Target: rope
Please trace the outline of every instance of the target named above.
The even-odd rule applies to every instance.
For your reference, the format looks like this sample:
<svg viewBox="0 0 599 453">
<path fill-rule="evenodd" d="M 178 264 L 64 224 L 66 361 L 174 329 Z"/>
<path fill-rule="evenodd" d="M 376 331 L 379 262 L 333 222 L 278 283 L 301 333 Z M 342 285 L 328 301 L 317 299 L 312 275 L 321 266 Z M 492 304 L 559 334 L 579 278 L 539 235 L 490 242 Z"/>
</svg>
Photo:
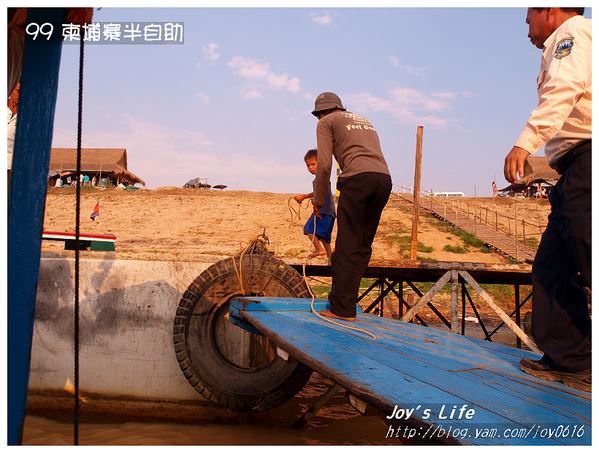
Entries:
<svg viewBox="0 0 599 453">
<path fill-rule="evenodd" d="M 234 257 L 231 258 L 232 260 L 234 270 L 239 284 L 241 295 L 245 295 L 245 290 L 243 284 L 243 270 L 242 261 L 245 254 L 248 249 L 250 248 L 251 244 L 242 250 L 242 251 L 239 257 L 239 269 L 237 268 L 237 264 Z"/>
<path fill-rule="evenodd" d="M 74 426 L 73 441 L 74 445 L 79 445 L 79 413 L 80 409 L 79 394 L 79 292 L 79 282 L 80 278 L 79 267 L 80 249 L 79 251 L 80 219 L 80 213 L 81 183 L 80 179 L 81 169 L 81 149 L 82 127 L 83 89 L 84 47 L 84 40 L 80 39 L 80 46 L 79 77 L 78 92 L 78 104 L 77 135 L 76 196 L 75 261 L 74 292 L 75 290 L 74 311 Z"/>
<path fill-rule="evenodd" d="M 235 256 L 231 257 L 235 274 L 239 285 L 241 294 L 245 295 L 246 293 L 243 282 L 243 266 L 242 262 L 245 254 L 253 254 L 260 253 L 260 250 L 265 249 L 266 245 L 271 244 L 266 234 L 266 229 L 264 229 L 263 233 L 259 235 L 246 246 L 242 250 L 239 255 L 239 268 L 237 267 L 237 263 L 235 259 Z"/>
<path fill-rule="evenodd" d="M 310 311 L 314 314 L 319 318 L 327 322 L 341 327 L 347 329 L 366 334 L 367 335 L 376 340 L 378 338 L 374 334 L 364 329 L 343 324 L 332 319 L 327 317 L 323 316 L 315 310 L 314 305 L 315 299 L 315 295 L 310 286 L 307 279 L 306 272 L 306 266 L 309 259 L 310 258 L 306 257 L 302 265 L 302 272 L 304 280 L 310 294 L 311 298 L 310 307 Z M 312 245 L 317 240 L 316 235 L 316 215 L 313 215 L 314 221 L 312 240 Z"/>
<path fill-rule="evenodd" d="M 364 329 L 347 325 L 337 322 L 330 318 L 324 317 L 317 312 L 314 307 L 315 296 L 308 282 L 306 274 L 306 265 L 309 259 L 307 256 L 302 265 L 303 275 L 304 281 L 311 296 L 310 311 L 323 320 L 327 322 L 338 326 L 347 329 L 366 334 L 376 340 L 378 338 L 374 334 Z M 234 256 L 231 258 L 234 270 L 239 286 L 241 294 L 245 295 L 245 289 L 243 283 L 243 257 L 249 250 L 251 254 L 255 249 L 257 241 L 266 239 L 266 243 L 268 240 L 264 232 L 242 250 L 239 256 L 239 268 Z M 312 238 L 312 244 L 316 239 L 316 216 L 314 216 L 314 224 Z"/>
<path fill-rule="evenodd" d="M 288 207 L 290 213 L 290 217 L 289 226 L 290 228 L 294 226 L 296 220 L 301 223 L 301 211 L 309 209 L 310 202 L 306 203 L 305 208 L 302 200 L 297 209 L 293 206 L 292 199 L 294 202 L 294 197 L 290 197 L 287 201 Z"/>
<path fill-rule="evenodd" d="M 369 336 L 375 340 L 377 339 L 377 336 L 367 330 L 338 322 L 330 318 L 322 316 L 321 314 L 317 312 L 315 308 L 314 309 L 315 296 L 307 280 L 306 273 L 306 260 L 302 265 L 302 270 L 305 283 L 311 296 L 310 311 L 322 320 L 340 327 L 358 332 L 363 333 Z"/>
</svg>

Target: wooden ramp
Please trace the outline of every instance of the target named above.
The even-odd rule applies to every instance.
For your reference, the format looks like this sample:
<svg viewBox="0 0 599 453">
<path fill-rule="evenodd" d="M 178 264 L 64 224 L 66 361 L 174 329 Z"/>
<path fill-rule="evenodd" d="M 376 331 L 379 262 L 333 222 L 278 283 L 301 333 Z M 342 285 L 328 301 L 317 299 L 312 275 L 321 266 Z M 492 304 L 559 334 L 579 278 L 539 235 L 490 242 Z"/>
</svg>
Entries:
<svg viewBox="0 0 599 453">
<path fill-rule="evenodd" d="M 522 262 L 534 260 L 536 250 L 518 241 L 513 237 L 501 231 L 477 221 L 475 218 L 471 218 L 463 213 L 453 209 L 449 204 L 438 201 L 435 198 L 421 201 L 420 207 L 439 219 L 447 222 L 462 230 L 472 234 L 481 240 L 488 246 L 503 254 Z M 403 194 L 399 194 L 401 199 L 412 203 L 412 198 Z"/>
<path fill-rule="evenodd" d="M 400 437 L 398 432 L 424 443 L 451 443 L 481 445 L 591 445 L 591 407 L 590 394 L 525 374 L 520 369 L 518 363 L 521 358 L 539 358 L 531 352 L 364 313 L 358 313 L 357 322 L 348 324 L 371 332 L 377 339 L 328 323 L 310 312 L 310 299 L 239 297 L 230 302 L 230 320 L 237 325 L 266 336 L 291 357 L 302 362 L 346 389 L 351 395 L 376 408 L 386 415 L 401 412 L 403 419 L 385 420 L 388 426 L 387 435 Z M 328 300 L 315 300 L 316 311 L 328 308 Z M 413 411 L 408 418 L 405 411 Z"/>
</svg>

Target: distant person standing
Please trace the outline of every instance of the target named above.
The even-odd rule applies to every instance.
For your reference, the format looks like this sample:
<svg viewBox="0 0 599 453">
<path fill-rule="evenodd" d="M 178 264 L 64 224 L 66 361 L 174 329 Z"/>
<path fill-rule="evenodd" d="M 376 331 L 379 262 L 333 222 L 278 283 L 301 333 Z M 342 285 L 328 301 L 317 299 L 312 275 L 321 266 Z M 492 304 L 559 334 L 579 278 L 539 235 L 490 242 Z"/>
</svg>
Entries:
<svg viewBox="0 0 599 453">
<path fill-rule="evenodd" d="M 533 270 L 533 314 L 532 331 L 534 339 L 545 355 L 538 361 L 524 359 L 520 362 L 522 370 L 538 377 L 561 382 L 577 389 L 591 391 L 592 380 L 591 365 L 591 323 L 587 302 L 591 289 L 591 178 L 592 110 L 591 20 L 582 17 L 585 8 L 529 8 L 526 19 L 532 44 L 543 51 L 540 72 L 537 82 L 538 104 L 531 114 L 523 131 L 505 160 L 504 173 L 507 180 L 513 183 L 523 176 L 525 159 L 544 145 L 548 163 L 562 175 L 550 194 L 551 213 L 534 261 Z"/>
<path fill-rule="evenodd" d="M 329 193 L 333 155 L 342 170 L 336 185 L 340 192 L 337 211 L 338 228 L 334 251 L 332 255 L 332 287 L 329 297 L 331 309 L 320 312 L 320 315 L 352 321 L 356 318 L 356 301 L 361 280 L 368 265 L 372 251 L 372 245 L 382 212 L 390 195 L 392 184 L 387 164 L 384 158 L 377 133 L 372 124 L 365 118 L 346 111 L 339 97 L 333 92 L 324 92 L 317 96 L 313 113 L 319 120 L 316 130 L 317 140 L 317 170 L 314 184 L 313 201 L 315 214 L 319 215 L 319 208 L 325 205 Z"/>
<path fill-rule="evenodd" d="M 497 196 L 497 186 L 495 181 L 493 181 L 492 184 L 492 196 L 495 197 Z"/>
</svg>

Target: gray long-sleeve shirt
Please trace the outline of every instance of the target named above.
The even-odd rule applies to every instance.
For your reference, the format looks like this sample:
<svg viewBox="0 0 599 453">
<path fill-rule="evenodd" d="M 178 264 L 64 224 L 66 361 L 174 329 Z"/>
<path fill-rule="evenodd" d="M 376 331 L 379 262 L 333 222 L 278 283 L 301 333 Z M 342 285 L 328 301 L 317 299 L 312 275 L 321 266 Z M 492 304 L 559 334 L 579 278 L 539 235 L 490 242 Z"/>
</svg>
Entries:
<svg viewBox="0 0 599 453">
<path fill-rule="evenodd" d="M 325 202 L 327 187 L 330 187 L 330 178 L 332 166 L 332 156 L 336 159 L 342 171 L 340 178 L 347 177 L 361 173 L 370 172 L 390 174 L 382 152 L 378 135 L 371 123 L 365 118 L 347 111 L 336 111 L 325 116 L 319 120 L 316 131 L 317 137 L 317 157 L 318 161 L 316 177 L 314 183 L 314 192 L 313 201 L 315 205 L 322 206 Z"/>
</svg>

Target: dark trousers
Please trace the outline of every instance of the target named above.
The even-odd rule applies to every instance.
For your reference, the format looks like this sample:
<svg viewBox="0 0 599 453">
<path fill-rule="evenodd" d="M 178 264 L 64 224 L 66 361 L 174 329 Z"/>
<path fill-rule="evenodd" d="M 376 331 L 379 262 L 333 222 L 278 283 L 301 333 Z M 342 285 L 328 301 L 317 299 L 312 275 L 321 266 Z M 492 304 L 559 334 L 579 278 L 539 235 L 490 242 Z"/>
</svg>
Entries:
<svg viewBox="0 0 599 453">
<path fill-rule="evenodd" d="M 339 178 L 337 186 L 340 191 L 337 214 L 338 227 L 335 248 L 332 258 L 332 288 L 329 297 L 332 312 L 342 317 L 354 317 L 356 313 L 356 301 L 361 280 L 368 265 L 372 251 L 371 247 L 379 222 L 381 214 L 388 200 L 392 187 L 391 176 L 384 174 L 367 172 L 344 178 Z"/>
<path fill-rule="evenodd" d="M 547 357 L 559 368 L 571 371 L 582 371 L 591 368 L 591 323 L 587 302 L 586 286 L 590 295 L 591 281 L 591 142 L 589 141 L 572 149 L 558 163 L 558 169 L 562 176 L 550 193 L 551 212 L 535 258 L 532 272 L 533 284 L 533 318 L 532 333 L 537 344 Z"/>
</svg>

